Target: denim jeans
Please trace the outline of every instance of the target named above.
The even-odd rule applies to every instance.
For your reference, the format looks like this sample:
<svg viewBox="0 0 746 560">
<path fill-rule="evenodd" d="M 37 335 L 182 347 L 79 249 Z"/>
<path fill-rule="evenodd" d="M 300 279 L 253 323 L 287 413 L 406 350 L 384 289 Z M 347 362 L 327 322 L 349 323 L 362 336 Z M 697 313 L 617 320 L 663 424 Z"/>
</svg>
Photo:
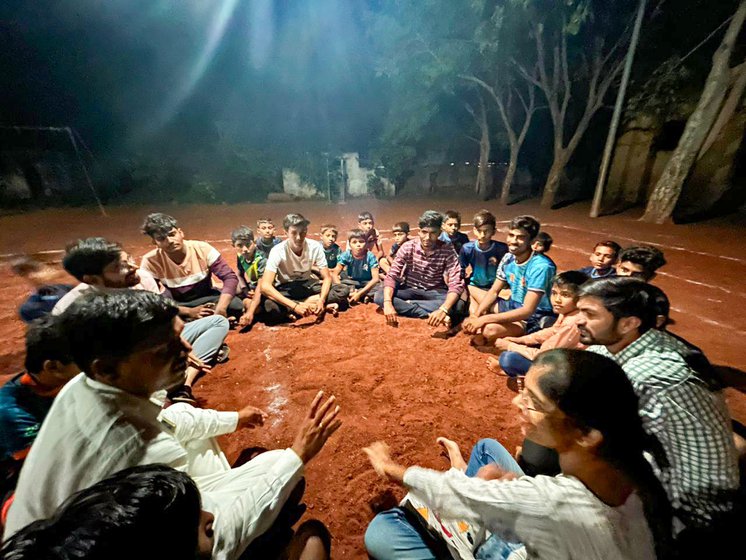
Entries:
<svg viewBox="0 0 746 560">
<path fill-rule="evenodd" d="M 182 332 L 182 337 L 192 345 L 193 353 L 201 360 L 208 363 L 216 356 L 228 333 L 229 329 L 229 320 L 220 315 L 211 315 L 186 323 Z"/>
<path fill-rule="evenodd" d="M 552 325 L 556 321 L 557 315 L 551 310 L 537 310 L 525 321 L 527 326 L 525 328 L 527 335 Z M 502 313 L 520 308 L 523 305 L 511 300 L 498 299 L 498 312 Z"/>
<path fill-rule="evenodd" d="M 375 560 L 437 560 L 437 558 L 427 546 L 419 533 L 408 521 L 400 508 L 393 509 L 380 513 L 370 522 L 365 534 L 365 544 L 368 552 Z M 482 466 L 493 463 L 504 469 L 522 475 L 522 471 L 511 455 L 500 443 L 492 439 L 483 439 L 478 442 L 472 450 L 465 475 L 473 477 Z M 511 543 L 493 535 L 478 548 L 474 556 L 480 560 L 507 559 L 511 552 L 523 545 L 516 543 Z"/>
<path fill-rule="evenodd" d="M 395 288 L 392 302 L 398 314 L 404 317 L 422 318 L 426 318 L 434 311 L 444 304 L 447 294 L 447 290 L 427 290 L 416 288 L 411 288 L 403 286 Z M 383 308 L 384 290 L 379 290 L 374 297 L 374 301 L 379 307 Z"/>
<path fill-rule="evenodd" d="M 526 358 L 522 355 L 513 351 L 503 351 L 499 357 L 499 363 L 501 368 L 505 374 L 511 377 L 525 376 L 528 370 L 532 366 L 532 361 Z"/>
</svg>

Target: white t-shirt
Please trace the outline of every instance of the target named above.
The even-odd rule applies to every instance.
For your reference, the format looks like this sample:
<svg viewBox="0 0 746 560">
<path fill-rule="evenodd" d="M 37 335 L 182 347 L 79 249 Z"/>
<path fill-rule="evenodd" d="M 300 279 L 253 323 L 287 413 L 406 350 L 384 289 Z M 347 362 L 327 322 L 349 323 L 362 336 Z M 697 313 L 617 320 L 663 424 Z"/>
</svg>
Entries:
<svg viewBox="0 0 746 560">
<path fill-rule="evenodd" d="M 270 251 L 266 266 L 266 271 L 276 272 L 276 284 L 285 284 L 290 282 L 307 280 L 312 277 L 312 267 L 323 269 L 328 267 L 322 244 L 317 241 L 306 239 L 300 256 L 294 253 L 286 240 L 273 247 Z"/>
<path fill-rule="evenodd" d="M 632 494 L 624 504 L 618 507 L 611 507 L 602 502 L 579 479 L 563 475 L 530 477 L 526 476 L 510 481 L 487 481 L 477 478 L 470 478 L 455 468 L 443 473 L 416 467 L 406 470 L 404 482 L 413 494 L 444 518 L 457 519 L 475 525 L 480 525 L 492 533 L 509 541 L 523 543 L 525 547 L 514 552 L 510 558 L 551 558 L 557 560 L 656 560 L 654 542 L 644 514 L 642 503 L 637 494 Z"/>
</svg>

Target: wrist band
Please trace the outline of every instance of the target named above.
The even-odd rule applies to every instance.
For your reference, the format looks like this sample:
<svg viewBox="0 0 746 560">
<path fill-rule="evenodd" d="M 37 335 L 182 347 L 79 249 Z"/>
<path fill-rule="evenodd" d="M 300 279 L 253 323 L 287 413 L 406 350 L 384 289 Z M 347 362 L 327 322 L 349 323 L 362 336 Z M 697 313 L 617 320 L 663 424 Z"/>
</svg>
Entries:
<svg viewBox="0 0 746 560">
<path fill-rule="evenodd" d="M 445 313 L 446 314 L 450 313 L 448 312 L 450 311 L 442 306 L 438 309 L 441 311 Z"/>
</svg>

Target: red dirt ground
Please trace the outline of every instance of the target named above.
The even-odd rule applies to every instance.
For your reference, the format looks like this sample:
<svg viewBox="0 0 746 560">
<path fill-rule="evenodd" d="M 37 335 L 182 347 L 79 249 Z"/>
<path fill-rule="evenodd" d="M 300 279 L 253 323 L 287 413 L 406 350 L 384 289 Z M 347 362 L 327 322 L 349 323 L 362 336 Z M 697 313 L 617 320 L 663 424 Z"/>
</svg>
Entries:
<svg viewBox="0 0 746 560">
<path fill-rule="evenodd" d="M 244 448 L 257 445 L 273 448 L 290 445 L 297 423 L 318 388 L 337 396 L 345 423 L 307 470 L 309 514 L 327 522 L 335 538 L 335 558 L 363 558 L 362 534 L 372 515 L 371 507 L 382 500 L 390 486 L 380 481 L 370 468 L 360 448 L 377 439 L 385 439 L 404 463 L 446 468 L 434 439 L 441 434 L 459 441 L 465 454 L 479 437 L 492 436 L 512 446 L 518 443 L 515 415 L 510 403 L 514 392 L 484 368 L 485 356 L 470 347 L 464 334 L 447 340 L 432 337 L 437 332 L 422 321 L 402 320 L 398 329 L 388 328 L 373 306 L 362 306 L 312 327 L 255 327 L 249 334 L 230 333 L 231 359 L 197 384 L 196 392 L 207 406 L 228 410 L 251 402 L 272 413 L 266 427 L 225 436 L 221 443 L 231 459 Z M 746 334 L 746 258 L 741 252 L 746 231 L 743 215 L 686 226 L 660 226 L 638 223 L 636 212 L 590 220 L 586 204 L 548 212 L 529 201 L 503 209 L 493 202 L 420 199 L 390 201 L 361 200 L 340 207 L 314 202 L 227 206 L 111 207 L 107 219 L 88 209 L 60 209 L 0 218 L 0 259 L 12 254 L 41 252 L 45 261 L 58 263 L 65 243 L 80 237 L 100 235 L 119 241 L 138 258 L 150 248 L 137 228 L 148 211 L 164 211 L 177 216 L 189 238 L 208 240 L 229 256 L 229 230 L 243 223 L 252 226 L 258 217 L 271 216 L 277 224 L 288 211 L 299 211 L 312 220 L 311 231 L 330 220 L 344 229 L 355 225 L 358 211 L 372 210 L 380 230 L 388 230 L 395 221 L 408 220 L 413 226 L 422 210 L 429 208 L 459 208 L 467 223 L 474 212 L 485 206 L 503 220 L 528 212 L 540 218 L 556 241 L 550 254 L 561 270 L 587 265 L 587 256 L 595 241 L 611 237 L 624 246 L 638 242 L 659 244 L 669 261 L 655 281 L 671 298 L 675 323 L 671 329 L 703 348 L 714 363 L 746 369 L 743 341 Z M 27 290 L 4 267 L 0 268 L 0 301 L 7 302 L 0 310 L 0 371 L 10 373 L 22 367 L 23 327 L 14 312 Z M 746 422 L 746 396 L 729 389 L 729 404 L 734 417 Z"/>
</svg>

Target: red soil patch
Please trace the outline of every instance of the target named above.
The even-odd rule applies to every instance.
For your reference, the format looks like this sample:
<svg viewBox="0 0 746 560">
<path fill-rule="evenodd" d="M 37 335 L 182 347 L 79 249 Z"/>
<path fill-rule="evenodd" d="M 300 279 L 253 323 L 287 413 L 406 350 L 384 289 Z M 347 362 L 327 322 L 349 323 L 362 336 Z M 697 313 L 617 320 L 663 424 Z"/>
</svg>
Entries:
<svg viewBox="0 0 746 560">
<path fill-rule="evenodd" d="M 484 366 L 486 356 L 470 347 L 464 334 L 445 340 L 432 336 L 441 330 L 429 328 L 424 321 L 402 320 L 398 329 L 387 327 L 373 305 L 358 307 L 318 325 L 306 327 L 255 327 L 249 334 L 230 333 L 231 359 L 197 384 L 196 392 L 207 406 L 225 410 L 251 403 L 272 412 L 266 427 L 225 436 L 221 442 L 232 460 L 244 449 L 256 445 L 272 448 L 290 446 L 298 421 L 319 388 L 337 396 L 345 423 L 307 470 L 309 515 L 327 522 L 335 538 L 335 558 L 364 558 L 362 535 L 372 515 L 371 505 L 383 500 L 389 487 L 372 472 L 360 448 L 374 440 L 385 439 L 403 463 L 446 468 L 434 439 L 441 434 L 458 440 L 465 454 L 480 437 L 494 437 L 514 447 L 520 438 L 511 401 L 514 394 L 502 379 L 488 373 Z M 590 220 L 583 204 L 548 213 L 527 202 L 506 209 L 476 201 L 411 199 L 389 202 L 355 201 L 345 206 L 311 203 L 209 207 L 193 206 L 162 208 L 111 207 L 109 218 L 101 218 L 89 209 L 64 209 L 0 218 L 0 254 L 57 250 L 78 237 L 100 235 L 119 240 L 138 258 L 148 250 L 147 239 L 137 232 L 144 214 L 158 209 L 176 215 L 190 238 L 211 240 L 226 256 L 231 253 L 227 239 L 231 228 L 269 214 L 278 222 L 288 211 L 300 211 L 312 220 L 312 232 L 325 221 L 335 222 L 343 229 L 355 226 L 358 210 L 372 210 L 382 231 L 402 218 L 414 225 L 420 212 L 428 207 L 460 209 L 466 223 L 475 210 L 488 206 L 502 221 L 520 213 L 531 213 L 543 220 L 556 241 L 550 255 L 562 270 L 586 265 L 588 253 L 597 239 L 612 238 L 626 246 L 636 241 L 660 244 L 669 262 L 656 281 L 669 295 L 674 309 L 672 330 L 703 348 L 713 362 L 746 370 L 746 353 L 741 346 L 746 332 L 746 259 L 740 254 L 746 226 L 735 217 L 689 226 L 658 226 L 640 223 L 630 214 Z M 4 269 L 0 269 L 0 299 L 8 303 L 0 311 L 0 371 L 9 373 L 23 366 L 23 327 L 14 312 L 27 290 Z M 731 390 L 728 399 L 734 417 L 746 422 L 746 397 Z M 59 261 L 60 253 L 46 253 L 49 262 Z"/>
</svg>

